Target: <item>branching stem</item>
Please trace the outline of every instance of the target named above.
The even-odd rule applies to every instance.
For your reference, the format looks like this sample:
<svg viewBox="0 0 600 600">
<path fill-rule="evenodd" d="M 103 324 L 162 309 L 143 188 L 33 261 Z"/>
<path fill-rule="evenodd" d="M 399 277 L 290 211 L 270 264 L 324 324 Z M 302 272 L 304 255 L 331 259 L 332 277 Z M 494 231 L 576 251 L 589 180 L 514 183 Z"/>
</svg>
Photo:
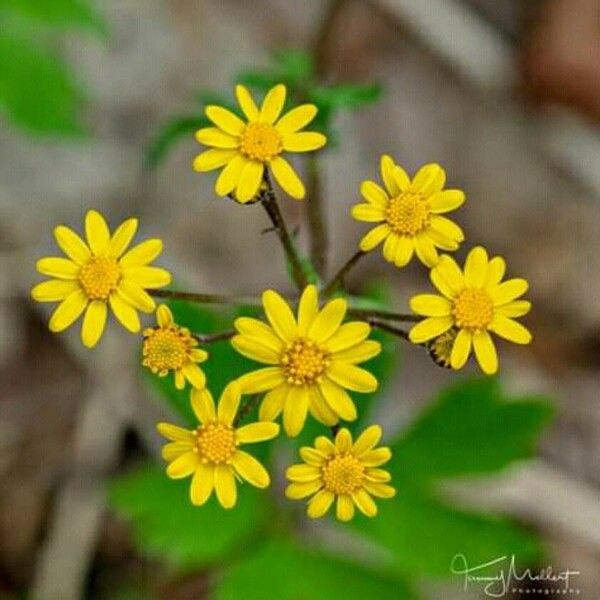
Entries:
<svg viewBox="0 0 600 600">
<path fill-rule="evenodd" d="M 337 289 L 343 285 L 345 276 L 366 253 L 359 249 L 339 270 L 325 287 L 323 290 L 323 295 L 327 297 L 334 293 Z"/>
</svg>

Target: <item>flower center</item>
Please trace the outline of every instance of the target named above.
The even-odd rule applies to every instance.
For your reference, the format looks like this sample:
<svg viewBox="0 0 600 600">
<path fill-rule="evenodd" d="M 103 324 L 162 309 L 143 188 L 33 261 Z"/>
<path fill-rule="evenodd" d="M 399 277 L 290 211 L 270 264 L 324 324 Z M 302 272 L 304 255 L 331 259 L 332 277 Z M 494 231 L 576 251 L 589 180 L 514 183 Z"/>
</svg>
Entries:
<svg viewBox="0 0 600 600">
<path fill-rule="evenodd" d="M 303 338 L 298 338 L 287 346 L 281 357 L 281 363 L 284 371 L 284 375 L 288 383 L 299 386 L 315 383 L 324 373 L 329 363 L 329 353 L 324 350 L 315 342 L 311 340 Z"/>
<path fill-rule="evenodd" d="M 339 454 L 330 459 L 322 468 L 322 476 L 325 488 L 329 491 L 337 495 L 352 493 L 363 485 L 364 467 L 356 457 L 350 454 Z"/>
<path fill-rule="evenodd" d="M 190 351 L 194 344 L 194 340 L 188 331 L 176 326 L 169 327 L 160 327 L 144 331 L 143 354 L 144 357 L 143 364 L 155 372 L 163 373 L 170 370 L 177 370 L 181 368 L 190 361 Z"/>
<path fill-rule="evenodd" d="M 196 444 L 200 457 L 203 462 L 207 462 L 215 464 L 228 463 L 232 458 L 236 450 L 235 433 L 231 427 L 220 423 L 208 423 L 197 428 L 196 433 Z"/>
<path fill-rule="evenodd" d="M 78 280 L 88 298 L 92 300 L 107 300 L 110 294 L 117 288 L 121 275 L 119 265 L 115 259 L 106 257 L 91 257 L 81 268 L 79 272 Z"/>
<path fill-rule="evenodd" d="M 494 316 L 493 303 L 488 293 L 480 289 L 464 289 L 455 300 L 452 311 L 457 327 L 462 328 L 481 330 L 486 328 L 491 322 Z"/>
<path fill-rule="evenodd" d="M 247 124 L 241 136 L 240 150 L 248 158 L 265 162 L 280 154 L 283 148 L 281 136 L 277 130 L 270 124 L 254 122 Z"/>
<path fill-rule="evenodd" d="M 386 213 L 388 223 L 394 232 L 400 235 L 404 235 L 413 236 L 419 233 L 429 225 L 429 209 L 427 203 L 420 194 L 406 192 L 390 200 Z"/>
</svg>

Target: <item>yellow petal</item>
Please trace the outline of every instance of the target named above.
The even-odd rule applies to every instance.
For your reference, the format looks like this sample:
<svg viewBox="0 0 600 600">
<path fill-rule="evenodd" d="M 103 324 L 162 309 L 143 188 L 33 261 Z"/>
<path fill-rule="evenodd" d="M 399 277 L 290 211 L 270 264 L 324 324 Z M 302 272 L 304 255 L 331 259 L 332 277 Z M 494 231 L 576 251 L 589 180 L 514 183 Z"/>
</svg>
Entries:
<svg viewBox="0 0 600 600">
<path fill-rule="evenodd" d="M 375 483 L 367 482 L 364 486 L 365 490 L 372 495 L 379 498 L 383 498 L 388 499 L 394 497 L 396 494 L 396 490 L 392 487 L 383 483 Z"/>
<path fill-rule="evenodd" d="M 241 450 L 237 450 L 233 457 L 232 462 L 234 468 L 238 475 L 255 487 L 260 488 L 265 488 L 269 486 L 270 482 L 270 476 L 264 467 L 259 461 L 249 454 Z"/>
<path fill-rule="evenodd" d="M 131 218 L 124 221 L 115 231 L 110 240 L 107 252 L 110 257 L 118 258 L 122 255 L 129 245 L 134 237 L 138 227 L 138 220 L 134 218 Z"/>
<path fill-rule="evenodd" d="M 513 301 L 498 307 L 495 309 L 495 313 L 502 316 L 511 318 L 520 317 L 525 315 L 529 313 L 531 309 L 531 302 L 523 300 L 516 300 L 518 301 Z"/>
<path fill-rule="evenodd" d="M 390 460 L 392 455 L 390 449 L 386 447 L 381 447 L 374 449 L 370 450 L 361 455 L 361 462 L 364 466 L 371 467 L 376 467 L 386 463 Z"/>
<path fill-rule="evenodd" d="M 415 247 L 413 239 L 406 236 L 400 236 L 396 244 L 395 252 L 393 261 L 396 267 L 401 268 L 407 265 L 412 258 Z"/>
<path fill-rule="evenodd" d="M 297 335 L 297 325 L 293 314 L 288 304 L 278 293 L 273 290 L 266 290 L 261 297 L 266 315 L 271 325 L 279 337 L 285 341 L 289 342 L 294 340 Z"/>
<path fill-rule="evenodd" d="M 499 284 L 504 276 L 506 269 L 506 265 L 505 261 L 502 257 L 496 256 L 491 259 L 488 264 L 488 270 L 486 279 L 485 284 L 485 288 L 489 290 L 493 288 Z"/>
<path fill-rule="evenodd" d="M 235 320 L 234 325 L 237 330 L 240 334 L 248 335 L 252 337 L 264 337 L 269 340 L 266 344 L 270 346 L 277 341 L 281 346 L 281 341 L 270 326 L 260 320 L 248 317 L 240 317 Z"/>
<path fill-rule="evenodd" d="M 450 361 L 453 369 L 458 370 L 464 366 L 470 354 L 472 345 L 472 333 L 466 329 L 461 329 L 456 336 L 451 353 Z"/>
<path fill-rule="evenodd" d="M 414 245 L 417 256 L 424 265 L 431 268 L 437 264 L 439 260 L 438 254 L 434 244 L 430 237 L 426 234 L 422 233 L 415 238 Z"/>
<path fill-rule="evenodd" d="M 380 483 L 388 482 L 392 479 L 390 473 L 382 469 L 374 468 L 368 468 L 365 473 L 365 477 L 368 481 L 373 482 L 382 482 Z"/>
<path fill-rule="evenodd" d="M 412 311 L 420 315 L 428 317 L 441 317 L 449 315 L 452 309 L 452 303 L 446 298 L 442 296 L 430 294 L 421 294 L 411 298 L 410 303 L 410 307 Z"/>
<path fill-rule="evenodd" d="M 161 327 L 166 327 L 174 323 L 174 320 L 172 312 L 166 304 L 161 304 L 156 311 L 156 316 L 157 324 Z"/>
<path fill-rule="evenodd" d="M 284 136 L 298 131 L 310 123 L 314 118 L 318 111 L 317 107 L 313 104 L 303 104 L 291 110 L 281 117 L 275 126 L 279 133 Z"/>
<path fill-rule="evenodd" d="M 461 228 L 451 220 L 445 217 L 437 215 L 433 215 L 430 220 L 430 228 L 448 240 L 456 243 L 464 241 L 464 234 Z"/>
<path fill-rule="evenodd" d="M 78 264 L 68 259 L 55 257 L 46 257 L 37 261 L 36 265 L 36 269 L 42 274 L 59 279 L 68 280 L 72 280 L 77 278 L 79 273 L 80 267 Z"/>
<path fill-rule="evenodd" d="M 185 377 L 191 384 L 195 388 L 199 389 L 203 389 L 206 385 L 206 377 L 204 373 L 200 367 L 195 363 L 191 362 L 184 365 L 181 370 Z"/>
<path fill-rule="evenodd" d="M 159 433 L 168 439 L 178 442 L 186 442 L 190 444 L 195 444 L 195 436 L 193 432 L 173 424 L 161 422 L 157 424 L 157 429 Z"/>
<path fill-rule="evenodd" d="M 238 151 L 235 149 L 209 149 L 196 156 L 193 162 L 193 169 L 198 172 L 207 172 L 221 167 L 225 165 L 238 155 Z"/>
<path fill-rule="evenodd" d="M 222 197 L 232 193 L 239 183 L 241 174 L 243 169 L 249 161 L 242 154 L 238 154 L 229 161 L 219 175 L 215 184 L 215 191 L 217 195 Z"/>
<path fill-rule="evenodd" d="M 392 158 L 388 155 L 382 155 L 380 161 L 380 173 L 385 186 L 390 197 L 396 197 L 402 192 L 398 185 L 394 176 L 394 170 L 395 164 Z"/>
<path fill-rule="evenodd" d="M 336 414 L 346 421 L 354 421 L 357 417 L 357 412 L 354 403 L 346 391 L 339 385 L 326 378 L 319 384 L 320 390 L 327 403 Z"/>
<path fill-rule="evenodd" d="M 193 505 L 198 506 L 204 505 L 211 495 L 214 487 L 214 468 L 212 465 L 204 464 L 200 462 L 195 470 L 190 487 L 190 499 Z"/>
<path fill-rule="evenodd" d="M 195 136 L 197 141 L 202 144 L 207 146 L 225 149 L 231 149 L 238 148 L 240 143 L 239 138 L 228 134 L 215 127 L 207 127 L 197 131 Z"/>
<path fill-rule="evenodd" d="M 105 328 L 107 313 L 107 304 L 102 301 L 94 300 L 87 307 L 83 321 L 81 333 L 82 342 L 86 347 L 91 348 L 97 344 Z"/>
<path fill-rule="evenodd" d="M 343 522 L 349 521 L 353 518 L 354 514 L 354 504 L 351 497 L 345 494 L 337 497 L 336 513 L 337 519 Z"/>
<path fill-rule="evenodd" d="M 305 198 L 305 189 L 304 185 L 294 169 L 289 162 L 280 156 L 277 156 L 270 161 L 270 167 L 277 182 L 286 193 L 293 198 L 299 200 Z"/>
<path fill-rule="evenodd" d="M 315 448 L 326 456 L 332 456 L 335 452 L 336 449 L 333 441 L 327 437 L 322 435 L 317 437 L 314 442 Z"/>
<path fill-rule="evenodd" d="M 342 322 L 345 316 L 347 308 L 347 301 L 341 298 L 337 298 L 327 303 L 322 310 L 318 313 L 311 326 L 308 333 L 309 338 L 319 343 L 324 343 L 335 334 Z"/>
<path fill-rule="evenodd" d="M 327 376 L 333 381 L 339 385 L 349 390 L 364 393 L 369 393 L 373 392 L 377 389 L 378 385 L 377 379 L 369 372 L 357 366 L 342 362 L 334 359 L 331 362 L 327 370 Z"/>
<path fill-rule="evenodd" d="M 430 277 L 432 282 L 441 293 L 448 298 L 453 299 L 464 289 L 465 283 L 463 274 L 454 259 L 446 255 L 442 255 L 437 265 L 430 271 Z"/>
<path fill-rule="evenodd" d="M 122 296 L 125 301 L 135 308 L 144 312 L 149 313 L 153 312 L 157 306 L 151 296 L 146 292 L 137 284 L 126 280 L 122 280 L 116 292 Z"/>
<path fill-rule="evenodd" d="M 306 336 L 314 321 L 319 311 L 318 296 L 316 285 L 308 285 L 304 290 L 300 299 L 298 309 L 298 334 L 301 336 Z"/>
<path fill-rule="evenodd" d="M 409 177 L 405 170 L 399 165 L 395 165 L 393 172 L 393 176 L 396 182 L 397 187 L 403 192 L 410 191 L 411 182 Z"/>
<path fill-rule="evenodd" d="M 280 428 L 278 424 L 266 421 L 264 422 L 256 422 L 241 427 L 236 430 L 236 440 L 240 443 L 244 444 L 249 443 L 255 443 L 272 439 L 276 437 L 279 433 Z"/>
<path fill-rule="evenodd" d="M 286 473 L 286 478 L 291 481 L 298 482 L 310 482 L 319 479 L 321 475 L 321 470 L 317 467 L 305 464 L 296 464 L 287 468 Z"/>
<path fill-rule="evenodd" d="M 432 317 L 424 319 L 411 328 L 409 332 L 409 338 L 411 342 L 418 344 L 426 342 L 440 335 L 449 329 L 453 324 L 452 318 L 448 316 L 442 317 Z"/>
<path fill-rule="evenodd" d="M 369 335 L 371 331 L 370 325 L 364 322 L 356 321 L 341 325 L 327 341 L 324 346 L 329 352 L 336 353 L 357 345 L 364 341 Z"/>
<path fill-rule="evenodd" d="M 303 152 L 312 151 L 321 148 L 326 144 L 327 140 L 326 136 L 317 132 L 301 132 L 285 135 L 283 138 L 283 147 L 285 151 L 294 152 Z"/>
<path fill-rule="evenodd" d="M 366 180 L 361 183 L 360 192 L 364 199 L 371 205 L 384 210 L 387 208 L 389 202 L 389 198 L 385 191 L 378 185 L 372 181 Z"/>
<path fill-rule="evenodd" d="M 228 425 L 232 425 L 238 410 L 241 398 L 241 389 L 239 384 L 235 380 L 226 386 L 220 398 L 217 411 L 218 420 L 222 423 Z"/>
<path fill-rule="evenodd" d="M 430 196 L 428 200 L 431 212 L 435 214 L 441 214 L 455 210 L 461 206 L 465 201 L 465 195 L 463 191 L 451 189 L 438 192 Z"/>
<path fill-rule="evenodd" d="M 357 508 L 366 516 L 370 518 L 377 516 L 377 507 L 371 496 L 362 488 L 361 488 L 351 494 L 351 496 L 353 501 Z"/>
<path fill-rule="evenodd" d="M 91 255 L 90 250 L 84 242 L 74 231 L 63 225 L 55 227 L 54 234 L 57 244 L 68 257 L 79 265 L 85 264 L 89 259 Z"/>
<path fill-rule="evenodd" d="M 294 500 L 297 500 L 305 498 L 317 492 L 321 488 L 322 484 L 319 479 L 318 481 L 304 482 L 294 482 L 287 486 L 285 493 L 287 498 Z"/>
<path fill-rule="evenodd" d="M 532 335 L 527 328 L 512 319 L 506 317 L 499 314 L 496 314 L 490 327 L 490 330 L 506 340 L 519 344 L 525 345 L 530 343 L 532 339 Z"/>
<path fill-rule="evenodd" d="M 307 513 L 308 518 L 320 518 L 326 514 L 335 500 L 335 496 L 332 492 L 325 490 L 321 490 L 308 502 Z"/>
<path fill-rule="evenodd" d="M 384 244 L 382 253 L 385 260 L 391 263 L 395 263 L 397 251 L 401 242 L 401 237 L 395 233 L 392 232 L 386 239 Z"/>
<path fill-rule="evenodd" d="M 379 222 L 384 221 L 386 217 L 384 209 L 372 204 L 364 203 L 353 206 L 351 213 L 353 218 L 359 221 L 366 222 Z"/>
<path fill-rule="evenodd" d="M 234 474 L 232 466 L 219 464 L 214 468 L 214 481 L 217 497 L 223 508 L 229 509 L 235 506 L 237 498 L 237 491 Z"/>
<path fill-rule="evenodd" d="M 77 281 L 52 279 L 38 284 L 33 287 L 31 291 L 31 295 L 33 299 L 39 302 L 52 302 L 61 301 L 65 299 L 70 295 L 80 289 Z"/>
<path fill-rule="evenodd" d="M 476 331 L 473 335 L 473 346 L 476 358 L 484 373 L 488 375 L 492 375 L 496 373 L 498 369 L 498 359 L 495 346 L 488 331 Z"/>
<path fill-rule="evenodd" d="M 123 267 L 138 267 L 147 265 L 160 255 L 164 246 L 160 239 L 149 239 L 135 246 L 130 250 L 120 259 L 119 264 Z"/>
<path fill-rule="evenodd" d="M 236 85 L 235 90 L 235 94 L 241 109 L 249 121 L 257 121 L 259 116 L 259 111 L 250 93 L 246 87 L 242 85 Z"/>
<path fill-rule="evenodd" d="M 162 458 L 168 462 L 172 462 L 183 454 L 190 451 L 191 447 L 189 443 L 175 442 L 170 442 L 163 446 L 161 453 Z"/>
<path fill-rule="evenodd" d="M 469 253 L 465 262 L 464 275 L 466 286 L 472 288 L 483 288 L 487 274 L 488 256 L 486 251 L 483 247 L 479 246 L 472 249 Z"/>
<path fill-rule="evenodd" d="M 237 380 L 244 394 L 259 393 L 274 389 L 285 381 L 280 367 L 266 367 L 243 375 Z"/>
<path fill-rule="evenodd" d="M 380 354 L 381 350 L 381 345 L 378 341 L 368 340 L 357 345 L 340 352 L 336 352 L 334 358 L 339 361 L 355 364 L 364 362 L 369 360 Z"/>
<path fill-rule="evenodd" d="M 301 457 L 303 461 L 310 465 L 321 467 L 325 461 L 329 456 L 327 453 L 323 452 L 311 447 L 302 447 L 299 452 Z"/>
<path fill-rule="evenodd" d="M 233 136 L 240 136 L 245 127 L 245 123 L 240 118 L 230 111 L 222 107 L 214 105 L 210 105 L 205 108 L 205 115 L 220 129 Z"/>
<path fill-rule="evenodd" d="M 276 419 L 282 411 L 289 389 L 289 388 L 286 384 L 282 384 L 269 391 L 263 398 L 259 411 L 259 419 L 262 421 L 272 421 Z"/>
<path fill-rule="evenodd" d="M 260 122 L 272 124 L 279 118 L 284 106 L 286 95 L 286 87 L 282 84 L 278 84 L 269 90 L 262 104 L 260 114 L 258 119 Z"/>
<path fill-rule="evenodd" d="M 515 278 L 506 281 L 491 289 L 489 289 L 489 292 L 492 297 L 495 306 L 500 306 L 514 300 L 525 293 L 528 289 L 528 283 L 525 279 Z"/>
<path fill-rule="evenodd" d="M 142 267 L 131 267 L 123 270 L 123 278 L 128 281 L 138 284 L 143 288 L 160 288 L 171 283 L 172 279 L 171 274 L 163 268 L 144 266 Z"/>
<path fill-rule="evenodd" d="M 331 427 L 339 422 L 339 418 L 336 412 L 329 406 L 318 388 L 313 388 L 310 390 L 309 407 L 309 412 L 316 420 L 325 425 Z"/>
<path fill-rule="evenodd" d="M 364 253 L 372 250 L 378 245 L 391 233 L 391 229 L 388 224 L 384 223 L 377 226 L 369 231 L 360 241 L 359 247 Z"/>
<path fill-rule="evenodd" d="M 360 456 L 375 447 L 380 441 L 382 437 L 382 428 L 378 425 L 371 425 L 364 430 L 357 439 L 352 447 L 352 451 L 355 456 Z"/>
<path fill-rule="evenodd" d="M 106 222 L 103 216 L 95 210 L 89 210 L 86 215 L 85 220 L 85 228 L 87 241 L 90 248 L 95 255 L 101 254 L 106 250 L 110 240 L 110 233 Z"/>
<path fill-rule="evenodd" d="M 440 165 L 433 163 L 422 166 L 415 176 L 411 184 L 411 191 L 422 194 L 424 196 L 429 196 L 442 190 L 445 184 L 446 175 L 444 171 Z"/>
<path fill-rule="evenodd" d="M 76 321 L 83 312 L 87 305 L 88 301 L 87 297 L 82 290 L 77 290 L 65 298 L 54 311 L 49 322 L 49 329 L 53 332 L 59 332 L 64 330 Z"/>
<path fill-rule="evenodd" d="M 216 414 L 214 402 L 212 395 L 207 388 L 199 389 L 194 388 L 191 392 L 191 405 L 195 415 L 201 424 L 206 424 L 216 421 Z"/>
<path fill-rule="evenodd" d="M 132 306 L 125 302 L 118 293 L 112 293 L 109 299 L 110 306 L 113 313 L 120 323 L 128 330 L 133 333 L 136 333 L 140 330 L 141 326 L 140 320 L 137 311 Z"/>
<path fill-rule="evenodd" d="M 283 423 L 286 434 L 290 437 L 296 437 L 302 429 L 306 420 L 310 396 L 308 390 L 303 387 L 295 386 L 290 388 L 284 404 L 283 415 Z"/>
<path fill-rule="evenodd" d="M 231 338 L 231 344 L 238 353 L 252 360 L 266 364 L 270 364 L 275 365 L 280 363 L 280 353 L 274 349 L 269 345 L 270 339 L 256 336 L 238 335 Z M 276 338 L 278 344 L 281 348 L 281 342 Z"/>
<path fill-rule="evenodd" d="M 193 474 L 198 466 L 199 462 L 197 455 L 193 452 L 189 451 L 177 458 L 168 465 L 166 472 L 169 477 L 173 479 L 181 479 Z"/>
<path fill-rule="evenodd" d="M 235 192 L 236 199 L 241 203 L 245 203 L 250 201 L 255 198 L 258 193 L 261 182 L 262 182 L 264 170 L 264 165 L 262 162 L 252 161 L 246 161 L 246 163 L 240 172 L 239 179 Z"/>
</svg>

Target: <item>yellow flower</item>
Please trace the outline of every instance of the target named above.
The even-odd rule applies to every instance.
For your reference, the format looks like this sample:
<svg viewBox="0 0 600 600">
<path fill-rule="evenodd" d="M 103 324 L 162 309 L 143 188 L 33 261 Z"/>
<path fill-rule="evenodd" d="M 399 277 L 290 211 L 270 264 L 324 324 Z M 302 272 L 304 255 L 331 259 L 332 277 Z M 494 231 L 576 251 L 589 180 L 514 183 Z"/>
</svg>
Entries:
<svg viewBox="0 0 600 600">
<path fill-rule="evenodd" d="M 142 364 L 161 377 L 165 376 L 172 370 L 175 375 L 175 384 L 177 389 L 184 389 L 186 378 L 193 387 L 201 389 L 205 387 L 206 381 L 205 375 L 197 364 L 203 362 L 208 358 L 208 354 L 205 350 L 197 348 L 198 342 L 191 334 L 188 329 L 178 326 L 174 321 L 172 313 L 166 305 L 160 305 L 156 312 L 157 327 L 145 329 L 143 333 L 144 337 L 143 348 L 143 359 Z"/>
<path fill-rule="evenodd" d="M 457 209 L 465 202 L 465 196 L 462 191 L 453 189 L 443 190 L 446 178 L 445 172 L 438 164 L 429 164 L 422 167 L 411 181 L 404 169 L 394 163 L 390 156 L 382 155 L 380 164 L 381 176 L 386 189 L 371 181 L 363 181 L 360 191 L 366 202 L 353 206 L 352 215 L 359 222 L 380 223 L 360 240 L 360 249 L 365 252 L 371 251 L 383 241 L 383 258 L 399 267 L 407 265 L 415 252 L 420 261 L 431 268 L 439 259 L 437 248 L 450 251 L 456 250 L 465 238 L 461 228 L 441 214 Z"/>
<path fill-rule="evenodd" d="M 210 497 L 214 489 L 221 505 L 226 509 L 233 508 L 237 499 L 236 477 L 258 488 L 266 488 L 270 483 L 270 476 L 261 463 L 252 456 L 239 448 L 243 444 L 260 442 L 277 437 L 280 426 L 274 423 L 253 423 L 237 428 L 233 424 L 240 402 L 241 394 L 238 384 L 232 381 L 224 390 L 216 410 L 211 393 L 207 389 L 191 391 L 191 405 L 200 424 L 195 430 L 188 430 L 172 424 L 159 423 L 156 428 L 165 437 L 172 441 L 163 447 L 162 456 L 169 463 L 165 472 L 172 480 L 192 476 L 190 492 L 191 503 L 202 506 Z"/>
<path fill-rule="evenodd" d="M 349 521 L 354 517 L 355 505 L 366 517 L 374 517 L 377 513 L 377 507 L 372 497 L 391 498 L 397 493 L 394 488 L 386 483 L 392 478 L 387 471 L 377 468 L 387 462 L 391 457 L 391 450 L 386 447 L 375 448 L 383 435 L 380 426 L 374 425 L 367 428 L 353 444 L 351 433 L 346 429 L 342 429 L 336 434 L 335 443 L 323 436 L 316 438 L 314 447 L 304 447 L 300 449 L 300 454 L 305 464 L 293 465 L 287 469 L 286 476 L 292 483 L 286 488 L 286 496 L 291 499 L 301 499 L 312 496 L 308 503 L 307 513 L 310 518 L 321 518 L 328 510 L 337 498 L 336 515 L 340 521 Z"/>
<path fill-rule="evenodd" d="M 89 210 L 85 218 L 85 228 L 87 244 L 71 229 L 62 225 L 55 228 L 54 235 L 58 245 L 68 258 L 48 257 L 40 259 L 37 263 L 37 271 L 54 278 L 37 285 L 32 289 L 32 297 L 39 302 L 61 302 L 50 318 L 49 327 L 52 332 L 60 332 L 73 324 L 85 310 L 81 332 L 82 343 L 89 348 L 95 346 L 104 331 L 109 304 L 113 313 L 126 329 L 135 333 L 141 329 L 138 310 L 149 313 L 155 309 L 155 302 L 145 289 L 160 288 L 170 283 L 171 275 L 164 269 L 148 266 L 162 251 L 162 242 L 158 239 L 148 239 L 126 252 L 136 232 L 138 224 L 137 219 L 128 219 L 117 228 L 112 236 L 104 218 L 97 211 Z"/>
<path fill-rule="evenodd" d="M 415 343 L 424 343 L 445 333 L 454 326 L 457 330 L 450 356 L 450 363 L 453 369 L 460 369 L 466 363 L 472 348 L 483 371 L 487 374 L 494 374 L 498 368 L 498 358 L 490 332 L 518 344 L 528 344 L 533 338 L 528 330 L 513 319 L 527 314 L 531 307 L 530 301 L 516 300 L 528 290 L 528 284 L 525 279 L 515 278 L 502 282 L 506 267 L 505 262 L 500 256 L 489 260 L 485 248 L 477 247 L 471 250 L 466 260 L 463 273 L 455 261 L 447 255 L 442 256 L 437 266 L 431 270 L 430 276 L 433 283 L 442 295 L 427 294 L 414 296 L 409 303 L 413 311 L 427 318 L 421 321 L 410 330 L 409 339 Z"/>
<path fill-rule="evenodd" d="M 347 302 L 340 298 L 329 302 L 319 311 L 317 288 L 310 284 L 300 297 L 297 321 L 285 300 L 273 290 L 263 292 L 263 305 L 270 326 L 256 319 L 241 317 L 234 322 L 239 334 L 232 339 L 232 344 L 239 353 L 251 359 L 271 366 L 244 375 L 238 381 L 245 393 L 259 393 L 267 391 L 259 411 L 259 419 L 272 422 L 283 410 L 283 425 L 288 436 L 296 436 L 302 431 L 308 411 L 320 422 L 329 426 L 336 424 L 340 418 L 350 422 L 357 417 L 356 406 L 345 389 L 366 394 L 375 391 L 378 383 L 372 374 L 356 365 L 372 358 L 380 353 L 381 349 L 379 342 L 367 340 L 371 330 L 369 324 L 358 321 L 342 324 L 347 308 Z"/>
<path fill-rule="evenodd" d="M 269 167 L 280 186 L 293 198 L 302 199 L 305 195 L 304 185 L 289 162 L 281 156 L 283 152 L 305 152 L 318 149 L 326 144 L 326 137 L 321 133 L 299 131 L 313 120 L 317 113 L 317 107 L 312 104 L 303 104 L 291 110 L 280 118 L 286 98 L 286 87 L 279 83 L 268 92 L 259 110 L 246 87 L 237 84 L 235 91 L 239 105 L 246 118 L 246 122 L 228 110 L 218 106 L 208 106 L 204 113 L 216 126 L 200 129 L 196 135 L 197 142 L 213 148 L 196 156 L 193 165 L 196 171 L 204 172 L 224 167 L 217 180 L 215 188 L 217 195 L 222 196 L 234 193 L 237 200 L 242 203 L 250 202 L 257 194 L 262 181 L 265 167 Z"/>
</svg>

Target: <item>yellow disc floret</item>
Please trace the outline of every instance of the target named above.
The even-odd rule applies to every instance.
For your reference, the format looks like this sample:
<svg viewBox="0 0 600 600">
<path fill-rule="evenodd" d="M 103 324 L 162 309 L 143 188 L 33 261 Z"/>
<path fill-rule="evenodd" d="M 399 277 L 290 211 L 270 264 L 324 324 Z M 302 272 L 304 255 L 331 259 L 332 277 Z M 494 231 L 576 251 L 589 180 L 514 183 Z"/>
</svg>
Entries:
<svg viewBox="0 0 600 600">
<path fill-rule="evenodd" d="M 116 290 L 121 278 L 121 272 L 117 262 L 114 258 L 93 256 L 81 267 L 78 278 L 80 284 L 88 298 L 94 300 L 107 300 L 111 293 Z"/>
<path fill-rule="evenodd" d="M 191 351 L 197 343 L 188 330 L 175 325 L 166 327 L 158 327 L 144 331 L 143 353 L 144 357 L 143 364 L 156 373 L 164 374 L 170 370 L 178 370 L 191 361 Z"/>
<path fill-rule="evenodd" d="M 494 313 L 494 306 L 490 295 L 484 289 L 471 289 L 467 288 L 460 293 L 454 301 L 452 312 L 457 327 L 462 328 L 478 330 L 486 329 L 493 319 Z"/>
<path fill-rule="evenodd" d="M 218 464 L 230 462 L 236 450 L 235 430 L 230 426 L 221 423 L 213 422 L 201 426 L 197 428 L 196 433 L 197 438 L 196 445 L 201 460 L 206 463 Z"/>
<path fill-rule="evenodd" d="M 266 162 L 270 160 L 282 152 L 283 148 L 282 137 L 275 127 L 267 123 L 250 122 L 244 129 L 240 139 L 240 150 L 246 157 L 255 160 Z"/>
<path fill-rule="evenodd" d="M 281 358 L 281 363 L 283 367 L 284 375 L 288 383 L 299 386 L 304 385 L 309 385 L 319 381 L 326 369 L 329 363 L 329 353 L 323 349 L 315 342 L 309 339 L 299 338 L 287 346 Z"/>
<path fill-rule="evenodd" d="M 421 194 L 407 192 L 391 199 L 386 211 L 386 219 L 393 231 L 399 235 L 413 236 L 424 230 L 429 226 L 430 214 L 429 207 Z"/>
<path fill-rule="evenodd" d="M 336 454 L 322 466 L 322 478 L 325 489 L 337 495 L 349 494 L 362 487 L 364 480 L 364 474 L 365 468 L 361 462 L 352 454 Z"/>
</svg>

